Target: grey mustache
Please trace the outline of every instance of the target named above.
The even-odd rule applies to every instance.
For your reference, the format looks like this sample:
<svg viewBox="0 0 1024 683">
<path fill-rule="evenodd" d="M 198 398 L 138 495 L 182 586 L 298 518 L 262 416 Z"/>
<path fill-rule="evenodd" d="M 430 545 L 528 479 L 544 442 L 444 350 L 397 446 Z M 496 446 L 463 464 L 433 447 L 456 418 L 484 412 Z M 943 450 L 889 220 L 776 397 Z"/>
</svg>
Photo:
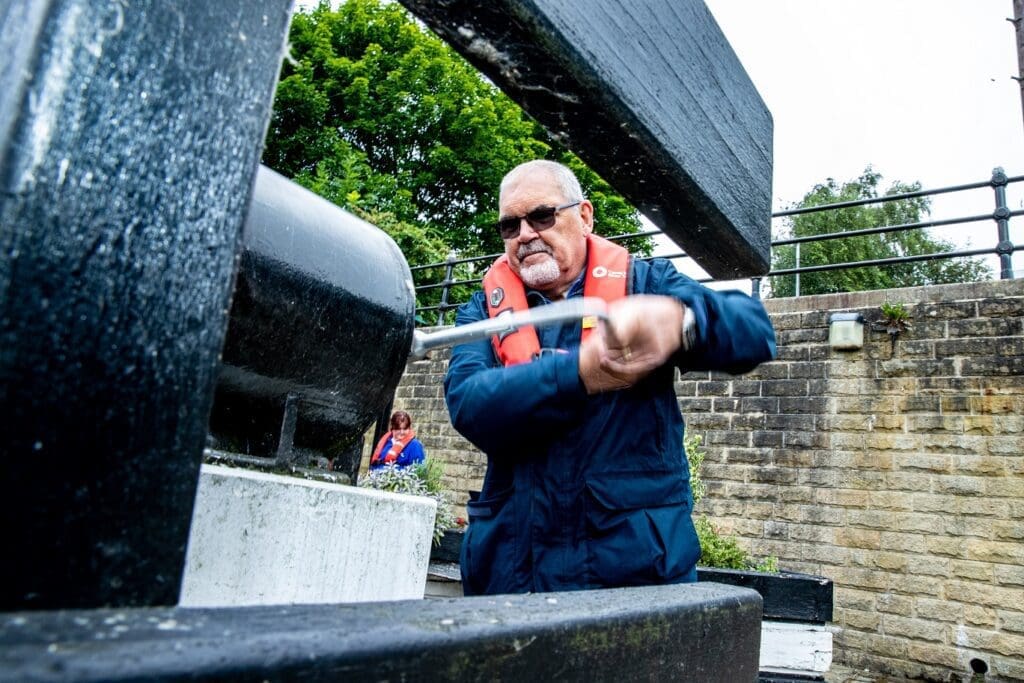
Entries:
<svg viewBox="0 0 1024 683">
<path fill-rule="evenodd" d="M 549 255 L 553 255 L 553 253 L 549 246 L 543 243 L 531 242 L 518 247 L 517 256 L 520 260 L 531 254 L 538 253 L 545 253 Z"/>
</svg>

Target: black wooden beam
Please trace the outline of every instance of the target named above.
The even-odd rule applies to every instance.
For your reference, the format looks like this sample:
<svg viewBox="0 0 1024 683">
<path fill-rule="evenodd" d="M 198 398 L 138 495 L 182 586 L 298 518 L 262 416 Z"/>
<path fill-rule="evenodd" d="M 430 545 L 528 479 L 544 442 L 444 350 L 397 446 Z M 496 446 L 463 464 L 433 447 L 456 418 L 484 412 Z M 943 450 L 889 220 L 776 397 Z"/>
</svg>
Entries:
<svg viewBox="0 0 1024 683">
<path fill-rule="evenodd" d="M 764 618 L 788 621 L 810 622 L 822 624 L 832 621 L 833 613 L 833 581 L 825 577 L 785 571 L 777 573 L 698 567 L 698 582 L 713 582 L 749 588 L 757 591 L 764 600 Z"/>
<path fill-rule="evenodd" d="M 486 3 L 475 0 L 400 0 L 635 205 L 701 265 L 718 279 L 766 274 L 769 264 L 773 126 L 770 114 L 702 0 L 494 0 Z"/>
<path fill-rule="evenodd" d="M 690 681 L 704 683 L 754 681 L 758 671 L 762 599 L 752 590 L 711 583 L 593 591 L 381 603 L 203 609 L 164 609 L 88 610 L 5 614 L 0 621 L 0 669 L 9 680 L 89 682 L 127 680 L 163 681 L 284 680 L 323 681 L 494 681 Z"/>
<path fill-rule="evenodd" d="M 4 425 L 0 451 L 0 518 L 9 555 L 0 577 L 0 609 L 38 609 L 130 605 L 169 605 L 177 602 L 194 497 L 246 211 L 261 152 L 287 31 L 292 0 L 99 2 L 94 0 L 13 0 L 0 13 L 0 49 L 13 60 L 0 69 L 0 333 L 0 412 Z"/>
</svg>

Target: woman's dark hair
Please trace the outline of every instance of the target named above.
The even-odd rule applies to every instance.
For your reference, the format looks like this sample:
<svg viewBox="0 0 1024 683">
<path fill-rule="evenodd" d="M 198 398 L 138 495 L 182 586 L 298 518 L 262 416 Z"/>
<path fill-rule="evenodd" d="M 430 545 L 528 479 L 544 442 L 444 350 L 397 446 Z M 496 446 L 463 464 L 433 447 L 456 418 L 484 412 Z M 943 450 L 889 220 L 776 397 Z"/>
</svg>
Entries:
<svg viewBox="0 0 1024 683">
<path fill-rule="evenodd" d="M 411 416 L 405 411 L 399 410 L 394 412 L 391 416 L 389 424 L 391 429 L 401 429 L 403 424 L 407 428 L 411 428 L 412 424 Z"/>
</svg>

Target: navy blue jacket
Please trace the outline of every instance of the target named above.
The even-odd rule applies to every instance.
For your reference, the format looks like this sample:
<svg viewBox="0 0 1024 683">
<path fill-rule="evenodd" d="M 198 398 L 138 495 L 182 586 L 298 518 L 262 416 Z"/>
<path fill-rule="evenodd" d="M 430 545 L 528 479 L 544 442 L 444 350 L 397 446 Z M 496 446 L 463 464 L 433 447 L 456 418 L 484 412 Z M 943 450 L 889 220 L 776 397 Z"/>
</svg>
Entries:
<svg viewBox="0 0 1024 683">
<path fill-rule="evenodd" d="M 462 548 L 463 587 L 467 595 L 553 591 L 694 581 L 700 549 L 691 518 L 692 498 L 683 443 L 683 421 L 673 388 L 674 368 L 742 373 L 775 356 L 774 332 L 761 303 L 742 293 L 713 291 L 678 273 L 668 260 L 634 261 L 631 292 L 674 296 L 695 312 L 697 343 L 629 389 L 588 396 L 578 374 L 580 322 L 538 328 L 542 354 L 535 362 L 502 368 L 488 339 L 455 346 L 445 380 L 446 398 L 453 426 L 488 456 L 482 491 L 468 502 L 469 525 Z M 457 313 L 456 326 L 487 317 L 483 293 L 478 291 Z M 530 307 L 549 303 L 540 293 L 527 290 Z M 582 277 L 570 290 L 568 296 L 582 296 Z"/>
</svg>

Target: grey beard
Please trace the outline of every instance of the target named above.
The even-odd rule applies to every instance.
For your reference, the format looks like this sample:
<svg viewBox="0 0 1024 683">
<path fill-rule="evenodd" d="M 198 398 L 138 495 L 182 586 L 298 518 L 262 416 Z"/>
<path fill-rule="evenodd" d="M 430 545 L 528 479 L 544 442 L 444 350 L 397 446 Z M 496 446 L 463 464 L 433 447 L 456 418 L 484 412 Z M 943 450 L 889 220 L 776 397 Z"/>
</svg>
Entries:
<svg viewBox="0 0 1024 683">
<path fill-rule="evenodd" d="M 549 256 L 548 259 L 540 263 L 528 266 L 521 266 L 520 271 L 520 277 L 524 284 L 534 289 L 538 289 L 556 282 L 560 274 L 560 270 L 558 265 L 554 258 Z"/>
<path fill-rule="evenodd" d="M 538 289 L 555 282 L 560 274 L 558 265 L 550 248 L 542 240 L 535 240 L 520 246 L 517 252 L 517 256 L 521 264 L 523 259 L 530 255 L 540 253 L 547 254 L 549 258 L 541 263 L 529 266 L 521 265 L 520 270 L 520 277 L 524 284 L 531 288 Z"/>
</svg>

